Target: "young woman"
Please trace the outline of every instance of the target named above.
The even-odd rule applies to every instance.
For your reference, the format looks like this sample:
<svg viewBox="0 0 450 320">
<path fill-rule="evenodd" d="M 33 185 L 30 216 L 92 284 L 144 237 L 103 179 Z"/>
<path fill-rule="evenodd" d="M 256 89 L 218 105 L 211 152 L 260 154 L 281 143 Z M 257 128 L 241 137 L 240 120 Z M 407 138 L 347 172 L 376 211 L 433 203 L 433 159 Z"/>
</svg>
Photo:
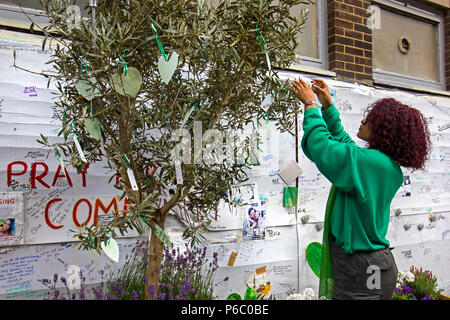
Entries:
<svg viewBox="0 0 450 320">
<path fill-rule="evenodd" d="M 338 111 L 332 103 L 327 85 L 323 80 L 313 79 L 311 87 L 300 79 L 294 82 L 291 90 L 300 101 L 305 104 L 303 127 L 304 133 L 301 145 L 306 156 L 315 163 L 318 169 L 332 184 L 326 210 L 323 243 L 322 263 L 320 275 L 319 298 L 334 299 L 391 299 L 396 285 L 398 271 L 392 254 L 389 248 L 389 241 L 385 238 L 388 228 L 391 202 L 404 180 L 400 165 L 414 170 L 423 169 L 431 149 L 430 136 L 425 118 L 419 111 L 391 98 L 380 99 L 366 109 L 357 137 L 367 142 L 367 148 L 360 148 L 343 129 Z M 321 113 L 315 102 L 315 93 L 322 105 Z"/>
</svg>

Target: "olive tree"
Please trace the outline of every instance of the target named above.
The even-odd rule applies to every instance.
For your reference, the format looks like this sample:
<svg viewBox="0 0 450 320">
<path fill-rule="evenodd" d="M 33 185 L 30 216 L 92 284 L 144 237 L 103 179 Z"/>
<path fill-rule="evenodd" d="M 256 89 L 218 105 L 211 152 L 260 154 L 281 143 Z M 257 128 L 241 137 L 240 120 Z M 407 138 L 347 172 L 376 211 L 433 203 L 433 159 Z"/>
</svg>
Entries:
<svg viewBox="0 0 450 320">
<path fill-rule="evenodd" d="M 40 0 L 50 24 L 41 31 L 56 45 L 49 62 L 56 72 L 42 75 L 56 81 L 58 93 L 55 104 L 61 115 L 60 141 L 52 144 L 44 135 L 39 141 L 49 147 L 61 161 L 67 158 L 78 171 L 85 170 L 88 163 L 106 160 L 111 171 L 111 180 L 127 199 L 130 208 L 110 221 L 74 230 L 74 236 L 80 240 L 80 248 L 100 250 L 101 242 L 108 240 L 109 235 L 125 234 L 129 229 L 136 229 L 141 233 L 150 228 L 148 269 L 146 275 L 149 283 L 157 288 L 158 274 L 164 244 L 170 245 L 164 232 L 165 222 L 170 210 L 181 204 L 190 214 L 178 216 L 187 226 L 184 236 L 194 244 L 202 239 L 202 232 L 213 219 L 218 200 L 231 201 L 228 195 L 231 187 L 245 180 L 249 162 L 244 151 L 242 161 L 233 157 L 240 150 L 231 148 L 231 156 L 220 157 L 230 149 L 210 141 L 222 137 L 232 137 L 229 133 L 241 130 L 258 120 L 270 117 L 281 131 L 294 132 L 295 117 L 301 110 L 299 103 L 289 95 L 289 81 L 280 79 L 278 71 L 296 62 L 295 50 L 298 45 L 298 37 L 309 13 L 303 8 L 294 15 L 292 7 L 313 2 L 294 0 L 216 0 L 212 1 L 166 0 L 99 1 L 88 9 L 89 16 L 81 18 L 75 16 L 69 0 Z M 246 139 L 240 146 L 247 150 L 257 138 Z M 213 139 L 204 138 L 207 131 L 215 133 Z M 269 103 L 261 103 L 266 96 L 273 97 Z"/>
</svg>

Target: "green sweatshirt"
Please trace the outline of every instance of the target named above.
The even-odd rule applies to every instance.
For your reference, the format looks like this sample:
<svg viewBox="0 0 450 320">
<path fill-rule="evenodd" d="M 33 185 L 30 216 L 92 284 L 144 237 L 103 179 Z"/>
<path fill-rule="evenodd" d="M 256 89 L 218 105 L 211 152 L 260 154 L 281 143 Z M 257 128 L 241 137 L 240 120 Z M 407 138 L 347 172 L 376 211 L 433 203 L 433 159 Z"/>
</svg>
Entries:
<svg viewBox="0 0 450 320">
<path fill-rule="evenodd" d="M 315 163 L 319 171 L 338 189 L 331 217 L 331 231 L 336 239 L 336 244 L 344 249 L 346 253 L 352 254 L 356 251 L 367 250 L 371 251 L 381 249 L 389 246 L 389 242 L 385 237 L 389 223 L 391 202 L 404 180 L 402 171 L 397 163 L 390 157 L 378 150 L 359 147 L 344 130 L 341 124 L 338 110 L 333 105 L 327 109 L 322 111 L 323 119 L 317 108 L 305 110 L 303 124 L 304 133 L 301 143 L 302 148 L 306 156 Z"/>
</svg>

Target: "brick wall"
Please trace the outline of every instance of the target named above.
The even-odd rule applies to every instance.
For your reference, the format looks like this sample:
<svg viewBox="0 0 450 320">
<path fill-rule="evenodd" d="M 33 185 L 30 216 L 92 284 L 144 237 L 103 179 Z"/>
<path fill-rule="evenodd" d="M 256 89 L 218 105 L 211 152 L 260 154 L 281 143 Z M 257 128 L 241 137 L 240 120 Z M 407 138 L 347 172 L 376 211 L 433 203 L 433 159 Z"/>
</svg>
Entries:
<svg viewBox="0 0 450 320">
<path fill-rule="evenodd" d="M 447 12 L 445 16 L 445 28 L 444 26 L 445 32 L 445 70 L 446 86 L 446 90 L 450 92 L 450 10 L 447 10 Z"/>
<path fill-rule="evenodd" d="M 370 5 L 370 0 L 328 0 L 328 28 L 329 68 L 336 73 L 338 79 L 352 80 L 365 83 L 372 84 L 372 68 L 373 64 L 372 55 L 372 31 L 367 27 L 366 22 L 368 16 L 367 9 Z"/>
</svg>

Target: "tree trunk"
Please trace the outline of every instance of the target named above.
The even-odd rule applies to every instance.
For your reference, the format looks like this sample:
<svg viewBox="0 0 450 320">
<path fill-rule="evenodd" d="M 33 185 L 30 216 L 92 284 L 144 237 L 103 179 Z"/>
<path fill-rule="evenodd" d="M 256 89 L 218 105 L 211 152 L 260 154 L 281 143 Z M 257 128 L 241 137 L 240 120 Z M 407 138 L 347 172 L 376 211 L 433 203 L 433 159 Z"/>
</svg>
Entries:
<svg viewBox="0 0 450 320">
<path fill-rule="evenodd" d="M 150 232 L 148 254 L 149 254 L 148 258 L 146 274 L 147 282 L 145 290 L 145 300 L 156 298 L 151 296 L 149 290 L 149 286 L 153 286 L 155 293 L 157 294 L 159 283 L 160 268 L 161 264 L 163 251 L 164 247 L 164 243 L 158 238 L 154 232 Z M 165 220 L 165 216 L 161 214 L 159 221 L 157 222 L 158 226 L 164 229 Z"/>
</svg>

